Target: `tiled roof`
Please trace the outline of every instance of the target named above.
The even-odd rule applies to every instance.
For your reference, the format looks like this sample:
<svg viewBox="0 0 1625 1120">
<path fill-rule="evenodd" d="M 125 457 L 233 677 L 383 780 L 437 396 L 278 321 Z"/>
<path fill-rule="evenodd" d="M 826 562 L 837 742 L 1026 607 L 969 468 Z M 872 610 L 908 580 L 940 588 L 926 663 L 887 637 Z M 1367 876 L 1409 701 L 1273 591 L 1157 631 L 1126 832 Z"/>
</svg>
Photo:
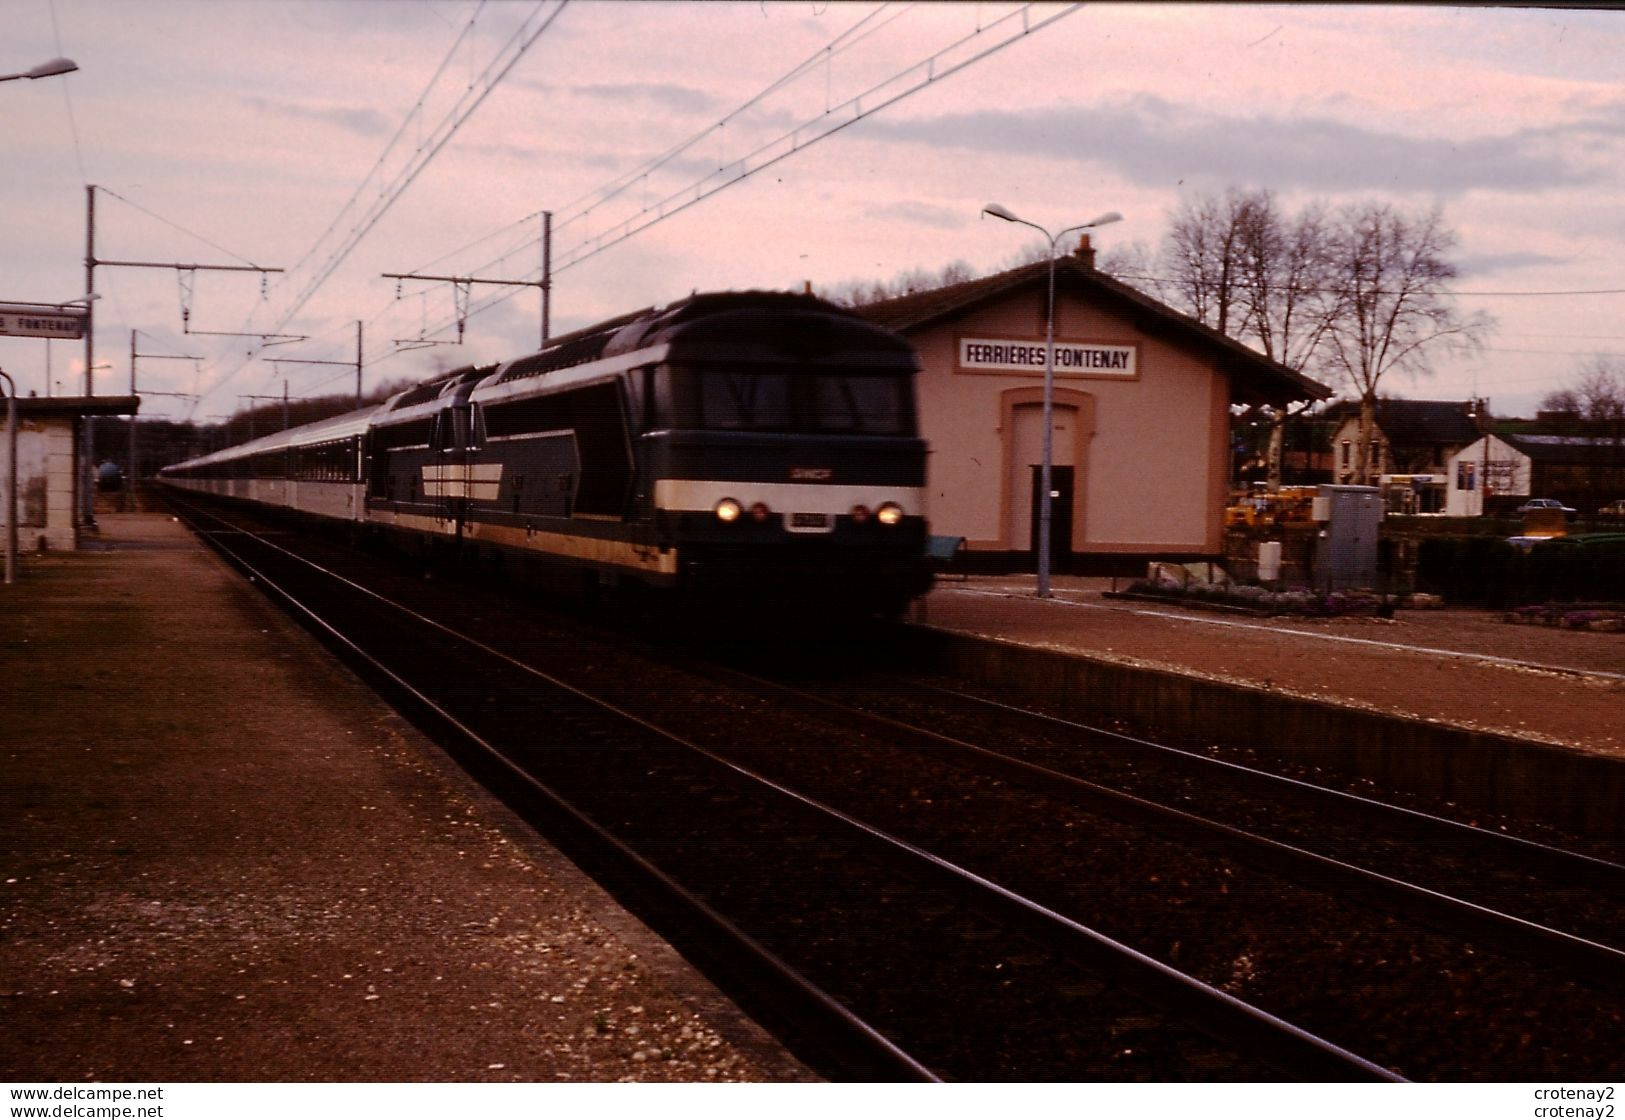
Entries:
<svg viewBox="0 0 1625 1120">
<path fill-rule="evenodd" d="M 1505 434 L 1497 437 L 1535 461 L 1552 464 L 1625 467 L 1625 441 L 1602 437 L 1546 435 L 1515 435 Z"/>
<path fill-rule="evenodd" d="M 1463 446 L 1479 438 L 1480 432 L 1472 415 L 1472 402 L 1456 401 L 1413 400 L 1397 398 L 1378 398 L 1376 417 L 1377 426 L 1391 445 L 1400 447 L 1433 444 Z M 1360 415 L 1359 402 L 1340 402 L 1326 411 L 1340 421 Z"/>
<path fill-rule="evenodd" d="M 1331 389 L 1174 309 L 1148 295 L 1068 256 L 1057 258 L 1057 291 L 1069 289 L 1085 299 L 1112 306 L 1145 333 L 1168 337 L 1214 356 L 1233 377 L 1233 393 L 1238 403 L 1273 403 L 1329 397 Z M 987 277 L 856 307 L 857 313 L 904 335 L 1029 286 L 1041 289 L 1047 284 L 1047 261 L 1039 261 Z"/>
</svg>

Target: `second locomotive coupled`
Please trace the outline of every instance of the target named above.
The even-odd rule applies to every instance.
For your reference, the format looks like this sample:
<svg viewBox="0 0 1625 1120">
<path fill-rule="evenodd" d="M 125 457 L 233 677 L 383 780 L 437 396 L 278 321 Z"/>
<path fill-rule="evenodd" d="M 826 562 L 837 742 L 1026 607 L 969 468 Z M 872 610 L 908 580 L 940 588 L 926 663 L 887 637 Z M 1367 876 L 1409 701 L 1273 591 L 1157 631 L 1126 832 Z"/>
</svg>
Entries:
<svg viewBox="0 0 1625 1120">
<path fill-rule="evenodd" d="M 559 338 L 535 354 L 495 366 L 469 367 L 401 393 L 381 405 L 268 436 L 165 468 L 160 479 L 171 486 L 343 521 L 482 559 L 526 559 L 592 587 L 628 584 L 689 597 L 771 609 L 772 604 L 894 616 L 931 586 L 924 517 L 926 446 L 918 433 L 914 389 L 918 360 L 906 340 L 813 296 L 765 292 L 698 294 L 667 307 L 637 312 Z"/>
</svg>

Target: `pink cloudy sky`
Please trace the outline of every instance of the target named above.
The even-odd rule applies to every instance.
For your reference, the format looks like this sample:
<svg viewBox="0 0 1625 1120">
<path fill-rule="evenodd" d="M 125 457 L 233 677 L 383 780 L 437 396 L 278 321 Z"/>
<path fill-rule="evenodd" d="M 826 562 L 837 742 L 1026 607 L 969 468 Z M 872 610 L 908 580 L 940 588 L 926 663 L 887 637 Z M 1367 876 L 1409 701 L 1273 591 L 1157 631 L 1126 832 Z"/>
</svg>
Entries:
<svg viewBox="0 0 1625 1120">
<path fill-rule="evenodd" d="M 1104 5 L 1081 8 L 958 70 L 953 64 L 1009 37 L 1003 4 L 622 3 L 504 0 L 4 0 L 0 73 L 66 54 L 82 68 L 68 77 L 0 84 L 0 302 L 69 300 L 85 294 L 86 184 L 97 185 L 97 255 L 104 260 L 277 266 L 264 288 L 251 274 L 197 272 L 188 297 L 174 269 L 99 268 L 95 284 L 97 389 L 128 391 L 131 329 L 141 354 L 196 355 L 197 361 L 140 360 L 143 415 L 217 417 L 246 396 L 345 391 L 351 375 L 340 366 L 270 364 L 270 356 L 348 362 L 362 320 L 368 384 L 522 354 L 537 343 L 536 291 L 476 286 L 463 344 L 400 349 L 395 340 L 455 337 L 452 288 L 384 279 L 385 271 L 535 279 L 539 210 L 556 212 L 554 333 L 701 289 L 824 286 L 960 261 L 991 271 L 1031 244 L 1020 228 L 977 217 L 990 200 L 1054 228 L 1115 208 L 1126 220 L 1099 232 L 1099 245 L 1157 244 L 1183 191 L 1267 187 L 1284 202 L 1383 200 L 1409 210 L 1439 205 L 1457 234 L 1462 309 L 1491 313 L 1500 325 L 1482 354 L 1441 357 L 1432 376 L 1394 381 L 1391 392 L 1418 397 L 1488 396 L 1497 413 L 1528 412 L 1595 352 L 1625 353 L 1625 204 L 1617 185 L 1625 159 L 1625 17 L 1606 11 L 1419 6 Z M 30 390 L 83 388 L 83 344 L 0 337 L 0 364 Z M 609 229 L 766 162 L 752 152 L 797 134 L 799 151 L 588 257 L 575 259 Z M 866 90 L 865 105 L 916 84 L 908 69 L 935 55 L 937 78 L 912 95 L 814 144 L 805 144 Z M 262 350 L 253 339 L 181 332 L 184 297 L 194 331 L 300 333 L 308 340 Z M 479 104 L 447 138 L 459 104 Z M 546 25 L 522 55 L 509 45 Z M 1063 11 L 1039 5 L 1029 26 Z M 588 206 L 626 176 L 626 190 Z"/>
</svg>

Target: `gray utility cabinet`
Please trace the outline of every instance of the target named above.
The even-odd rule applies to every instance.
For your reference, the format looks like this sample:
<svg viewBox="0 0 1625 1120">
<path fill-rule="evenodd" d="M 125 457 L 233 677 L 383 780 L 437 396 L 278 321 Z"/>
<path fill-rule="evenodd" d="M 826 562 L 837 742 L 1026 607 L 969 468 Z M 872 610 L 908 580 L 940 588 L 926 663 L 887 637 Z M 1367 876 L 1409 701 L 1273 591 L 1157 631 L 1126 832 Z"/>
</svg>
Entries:
<svg viewBox="0 0 1625 1120">
<path fill-rule="evenodd" d="M 1314 518 L 1323 523 L 1315 552 L 1314 581 L 1316 586 L 1328 589 L 1375 588 L 1378 580 L 1378 540 L 1384 507 L 1378 487 L 1346 485 L 1321 485 L 1314 501 Z"/>
</svg>

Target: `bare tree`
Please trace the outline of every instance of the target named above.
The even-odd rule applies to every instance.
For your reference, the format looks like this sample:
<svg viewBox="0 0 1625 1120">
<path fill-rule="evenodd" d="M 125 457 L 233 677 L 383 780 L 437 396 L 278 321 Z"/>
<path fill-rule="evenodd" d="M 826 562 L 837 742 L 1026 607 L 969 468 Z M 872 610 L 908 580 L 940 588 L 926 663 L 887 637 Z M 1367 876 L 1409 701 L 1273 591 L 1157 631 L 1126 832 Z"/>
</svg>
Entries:
<svg viewBox="0 0 1625 1120">
<path fill-rule="evenodd" d="M 1463 314 L 1457 310 L 1447 285 L 1458 273 L 1446 256 L 1457 240 L 1437 209 L 1418 215 L 1405 215 L 1386 203 L 1364 203 L 1344 209 L 1331 237 L 1331 266 L 1339 288 L 1339 311 L 1326 335 L 1329 361 L 1359 396 L 1361 429 L 1356 478 L 1369 478 L 1377 398 L 1382 381 L 1393 372 L 1427 373 L 1430 356 L 1443 346 L 1477 348 L 1494 323 L 1483 313 Z"/>
<path fill-rule="evenodd" d="M 1543 412 L 1552 413 L 1560 434 L 1586 437 L 1593 442 L 1594 452 L 1583 453 L 1585 501 L 1594 507 L 1625 479 L 1625 358 L 1614 354 L 1595 354 L 1580 367 L 1574 383 L 1544 395 L 1540 406 Z M 1581 500 L 1576 493 L 1574 499 L 1578 505 Z"/>
<path fill-rule="evenodd" d="M 1332 255 L 1332 233 L 1323 204 L 1313 203 L 1293 217 L 1279 213 L 1267 192 L 1252 211 L 1242 231 L 1241 248 L 1247 307 L 1246 331 L 1268 357 L 1299 371 L 1313 371 L 1322 359 L 1322 344 L 1343 308 Z"/>
<path fill-rule="evenodd" d="M 1595 355 L 1583 369 L 1578 389 L 1588 419 L 1593 422 L 1598 434 L 1606 440 L 1610 451 L 1607 462 L 1597 464 L 1591 472 L 1590 483 L 1594 499 L 1601 500 L 1598 492 L 1602 486 L 1618 480 L 1625 455 L 1625 360 L 1616 355 Z"/>
<path fill-rule="evenodd" d="M 970 281 L 976 278 L 976 274 L 968 262 L 960 259 L 949 263 L 940 270 L 935 279 L 940 286 L 949 286 Z"/>
<path fill-rule="evenodd" d="M 1596 354 L 1580 366 L 1575 383 L 1545 394 L 1540 403 L 1540 411 L 1563 417 L 1565 427 L 1577 432 L 1625 422 L 1625 358 L 1611 354 Z"/>
<path fill-rule="evenodd" d="M 1239 247 L 1245 294 L 1247 334 L 1268 357 L 1299 371 L 1315 372 L 1321 358 L 1323 342 L 1342 308 L 1333 272 L 1330 232 L 1323 205 L 1315 202 L 1293 217 L 1280 213 L 1270 192 L 1260 191 L 1241 215 Z M 1280 486 L 1288 409 L 1271 408 L 1272 425 L 1266 458 L 1268 484 L 1272 490 Z"/>
<path fill-rule="evenodd" d="M 1242 245 L 1249 229 L 1266 222 L 1273 208 L 1267 191 L 1230 189 L 1221 196 L 1187 196 L 1172 216 L 1162 255 L 1169 298 L 1201 322 L 1227 335 L 1245 319 L 1247 295 Z"/>
<path fill-rule="evenodd" d="M 1625 359 L 1613 354 L 1598 354 L 1589 359 L 1581 369 L 1574 391 L 1582 415 L 1589 420 L 1604 423 L 1625 421 Z"/>
<path fill-rule="evenodd" d="M 1584 406 L 1576 390 L 1570 386 L 1566 388 L 1549 392 L 1542 398 L 1539 407 L 1542 412 L 1556 414 L 1578 420 L 1584 415 Z"/>
<path fill-rule="evenodd" d="M 1166 298 L 1165 284 L 1156 267 L 1154 251 L 1144 242 L 1139 240 L 1125 244 L 1120 243 L 1099 252 L 1096 266 L 1099 271 L 1141 290 L 1148 290 L 1160 298 Z"/>
</svg>

